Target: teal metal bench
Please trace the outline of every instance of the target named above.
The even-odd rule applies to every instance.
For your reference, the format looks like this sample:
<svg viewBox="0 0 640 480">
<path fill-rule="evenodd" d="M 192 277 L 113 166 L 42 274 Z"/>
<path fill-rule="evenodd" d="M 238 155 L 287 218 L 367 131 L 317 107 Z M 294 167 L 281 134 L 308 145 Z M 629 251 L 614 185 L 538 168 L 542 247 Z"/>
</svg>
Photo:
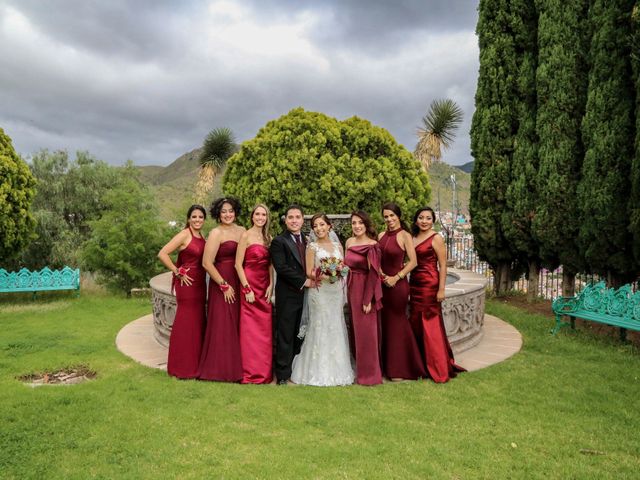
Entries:
<svg viewBox="0 0 640 480">
<path fill-rule="evenodd" d="M 589 285 L 577 295 L 573 297 L 560 297 L 553 300 L 552 309 L 556 316 L 556 325 L 551 333 L 556 334 L 562 327 L 569 326 L 575 328 L 575 318 L 597 322 L 614 326 L 620 328 L 620 336 L 623 342 L 626 338 L 626 329 L 640 331 L 640 291 L 633 293 L 630 285 L 625 285 L 617 289 L 607 288 L 603 280 L 597 283 Z M 562 321 L 563 316 L 575 317 L 570 322 Z"/>
<path fill-rule="evenodd" d="M 75 290 L 79 296 L 80 282 L 80 270 L 65 266 L 62 270 L 52 270 L 47 267 L 39 271 L 32 272 L 25 268 L 17 272 L 9 272 L 4 269 L 0 269 L 0 292 L 4 293 L 23 292 L 33 292 L 34 298 L 38 291 Z"/>
</svg>

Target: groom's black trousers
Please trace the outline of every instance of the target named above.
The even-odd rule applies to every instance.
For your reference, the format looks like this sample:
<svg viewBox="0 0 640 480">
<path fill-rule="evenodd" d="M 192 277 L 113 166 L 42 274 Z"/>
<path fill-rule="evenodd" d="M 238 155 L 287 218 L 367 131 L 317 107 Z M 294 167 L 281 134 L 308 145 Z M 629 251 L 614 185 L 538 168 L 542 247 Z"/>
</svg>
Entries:
<svg viewBox="0 0 640 480">
<path fill-rule="evenodd" d="M 292 371 L 292 363 L 294 356 L 300 352 L 302 341 L 296 337 L 298 336 L 303 309 L 304 295 L 304 289 L 300 291 L 296 291 L 291 288 L 283 287 L 276 289 L 276 341 L 275 372 L 278 380 L 286 380 L 290 378 Z"/>
</svg>

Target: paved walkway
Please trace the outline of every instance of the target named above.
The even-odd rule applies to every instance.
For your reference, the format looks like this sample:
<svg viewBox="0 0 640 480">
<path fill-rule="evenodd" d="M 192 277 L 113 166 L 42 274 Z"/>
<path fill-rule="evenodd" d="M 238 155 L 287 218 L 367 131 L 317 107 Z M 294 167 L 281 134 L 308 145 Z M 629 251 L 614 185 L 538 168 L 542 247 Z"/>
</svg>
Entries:
<svg viewBox="0 0 640 480">
<path fill-rule="evenodd" d="M 146 366 L 166 370 L 168 352 L 167 348 L 161 345 L 155 340 L 153 335 L 154 331 L 153 314 L 149 314 L 138 319 L 126 325 L 121 329 L 116 338 L 116 345 L 119 351 Z"/>
<path fill-rule="evenodd" d="M 479 343 L 474 347 L 461 353 L 455 355 L 455 362 L 469 371 L 474 371 L 502 362 L 520 351 L 522 344 L 522 337 L 519 331 L 511 325 L 492 315 L 485 314 L 484 318 L 483 337 Z"/>
<path fill-rule="evenodd" d="M 457 363 L 469 371 L 475 371 L 503 361 L 515 354 L 522 348 L 522 338 L 519 332 L 512 326 L 496 317 L 485 314 L 484 323 L 484 336 L 478 345 L 455 356 Z M 116 347 L 124 354 L 146 366 L 166 370 L 167 356 L 168 349 L 157 343 L 153 336 L 153 315 L 149 314 L 130 323 L 121 329 L 116 338 Z"/>
</svg>

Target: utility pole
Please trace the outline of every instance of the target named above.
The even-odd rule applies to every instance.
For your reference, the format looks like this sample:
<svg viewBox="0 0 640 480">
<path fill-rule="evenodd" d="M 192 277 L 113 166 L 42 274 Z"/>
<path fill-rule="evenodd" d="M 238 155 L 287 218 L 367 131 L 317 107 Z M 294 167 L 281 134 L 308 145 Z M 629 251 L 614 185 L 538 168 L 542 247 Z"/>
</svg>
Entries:
<svg viewBox="0 0 640 480">
<path fill-rule="evenodd" d="M 455 227 L 455 226 L 457 218 L 456 211 L 457 213 L 457 201 L 456 194 L 457 194 L 456 190 L 457 186 L 455 174 L 451 174 L 450 179 L 452 186 L 452 213 L 451 211 L 452 217 L 452 234 Z"/>
</svg>

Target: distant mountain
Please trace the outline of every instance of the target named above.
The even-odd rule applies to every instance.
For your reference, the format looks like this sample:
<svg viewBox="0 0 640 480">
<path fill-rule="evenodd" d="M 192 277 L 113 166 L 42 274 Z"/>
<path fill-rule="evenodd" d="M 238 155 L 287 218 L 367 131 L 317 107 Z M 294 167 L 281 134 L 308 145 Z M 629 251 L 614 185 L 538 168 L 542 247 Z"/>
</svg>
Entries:
<svg viewBox="0 0 640 480">
<path fill-rule="evenodd" d="M 141 173 L 141 178 L 151 189 L 159 206 L 158 216 L 165 221 L 180 219 L 194 200 L 195 185 L 198 178 L 199 163 L 198 159 L 201 149 L 195 149 L 177 158 L 173 163 L 165 167 L 157 166 L 146 166 L 138 167 Z M 457 202 L 462 213 L 468 213 L 470 175 L 459 167 L 452 166 L 442 162 L 433 162 L 428 171 L 431 187 L 431 206 L 437 209 L 450 211 L 452 203 L 452 190 L 451 175 L 455 174 Z M 211 195 L 212 199 L 221 194 L 221 181 L 224 171 L 216 177 L 213 191 Z"/>
<path fill-rule="evenodd" d="M 463 171 L 467 173 L 471 174 L 472 171 L 474 166 L 474 161 L 472 161 L 467 163 L 456 167 Z"/>
<path fill-rule="evenodd" d="M 172 183 L 184 177 L 190 177 L 197 175 L 197 171 L 199 167 L 199 163 L 198 159 L 201 149 L 199 148 L 182 155 L 169 165 L 165 167 L 155 166 L 149 166 L 139 167 L 142 173 L 143 179 L 148 183 L 158 185 Z"/>
<path fill-rule="evenodd" d="M 139 167 L 142 181 L 150 187 L 159 207 L 158 217 L 164 220 L 181 220 L 190 206 L 194 203 L 194 196 L 195 188 L 198 178 L 199 161 L 198 159 L 201 149 L 198 148 L 182 155 L 169 165 L 165 167 L 157 166 L 145 166 Z M 220 193 L 219 181 L 222 177 L 221 173 L 216 178 L 212 198 Z"/>
<path fill-rule="evenodd" d="M 448 211 L 452 211 L 453 195 L 451 176 L 455 174 L 456 190 L 456 201 L 461 213 L 468 214 L 470 183 L 470 174 L 462 170 L 456 166 L 452 166 L 443 162 L 438 161 L 432 163 L 428 171 L 431 187 L 431 206 L 436 209 Z"/>
</svg>

